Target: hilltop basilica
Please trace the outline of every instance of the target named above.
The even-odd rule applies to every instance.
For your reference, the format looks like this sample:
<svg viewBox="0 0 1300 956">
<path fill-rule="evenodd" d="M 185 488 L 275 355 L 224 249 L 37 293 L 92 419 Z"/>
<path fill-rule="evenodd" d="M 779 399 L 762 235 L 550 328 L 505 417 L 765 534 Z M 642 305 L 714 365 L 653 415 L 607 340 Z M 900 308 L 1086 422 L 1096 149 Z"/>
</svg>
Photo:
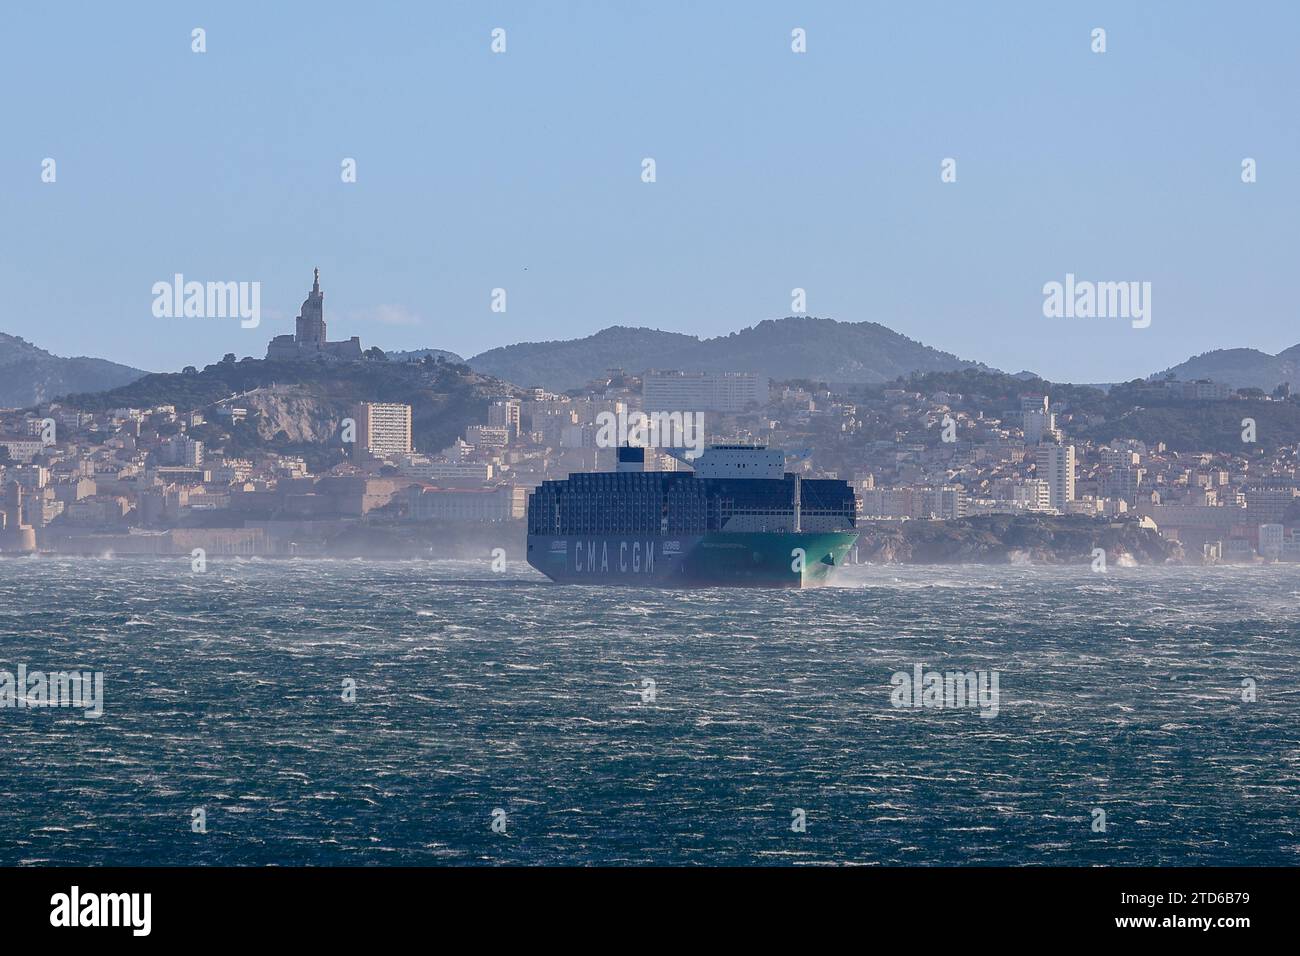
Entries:
<svg viewBox="0 0 1300 956">
<path fill-rule="evenodd" d="M 319 359 L 335 361 L 361 360 L 363 356 L 359 336 L 352 336 L 349 340 L 331 342 L 326 339 L 326 325 L 323 315 L 323 294 L 320 289 L 319 278 L 319 269 L 315 269 L 312 290 L 302 304 L 300 314 L 296 319 L 296 329 L 294 335 L 286 334 L 276 336 L 269 342 L 266 356 L 267 360 L 302 360 Z"/>
</svg>

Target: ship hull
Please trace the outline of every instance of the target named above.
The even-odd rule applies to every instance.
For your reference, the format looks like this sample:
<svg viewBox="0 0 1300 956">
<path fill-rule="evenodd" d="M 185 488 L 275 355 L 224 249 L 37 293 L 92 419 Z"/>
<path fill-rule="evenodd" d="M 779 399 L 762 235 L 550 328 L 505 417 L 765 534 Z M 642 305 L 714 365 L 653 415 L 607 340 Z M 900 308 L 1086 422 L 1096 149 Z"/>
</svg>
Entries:
<svg viewBox="0 0 1300 956">
<path fill-rule="evenodd" d="M 813 587 L 828 583 L 835 568 L 839 567 L 857 538 L 857 532 L 767 533 L 714 533 L 674 536 L 632 535 L 528 535 L 527 562 L 556 583 L 677 587 Z"/>
</svg>

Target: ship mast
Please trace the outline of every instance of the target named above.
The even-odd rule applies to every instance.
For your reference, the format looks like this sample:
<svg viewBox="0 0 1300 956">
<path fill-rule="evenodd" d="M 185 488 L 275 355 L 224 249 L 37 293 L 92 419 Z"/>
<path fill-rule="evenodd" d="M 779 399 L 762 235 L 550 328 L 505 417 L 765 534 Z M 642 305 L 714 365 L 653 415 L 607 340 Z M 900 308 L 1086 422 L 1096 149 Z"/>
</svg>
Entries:
<svg viewBox="0 0 1300 956">
<path fill-rule="evenodd" d="M 794 533 L 801 533 L 801 477 L 796 473 L 794 484 L 793 529 Z"/>
</svg>

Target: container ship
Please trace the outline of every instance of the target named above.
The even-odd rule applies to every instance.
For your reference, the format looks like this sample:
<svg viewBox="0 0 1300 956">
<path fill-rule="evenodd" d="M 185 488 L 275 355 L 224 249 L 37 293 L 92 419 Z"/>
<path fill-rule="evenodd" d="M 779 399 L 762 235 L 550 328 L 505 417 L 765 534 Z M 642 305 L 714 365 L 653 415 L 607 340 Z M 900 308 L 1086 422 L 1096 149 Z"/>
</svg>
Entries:
<svg viewBox="0 0 1300 956">
<path fill-rule="evenodd" d="M 527 561 L 556 583 L 633 584 L 673 587 L 807 587 L 825 584 L 855 542 L 856 497 L 850 483 L 834 479 L 805 479 L 785 471 L 782 451 L 753 445 L 713 445 L 691 463 L 693 471 L 645 471 L 645 448 L 620 447 L 616 472 L 572 473 L 567 479 L 545 481 L 529 496 L 527 514 Z"/>
</svg>

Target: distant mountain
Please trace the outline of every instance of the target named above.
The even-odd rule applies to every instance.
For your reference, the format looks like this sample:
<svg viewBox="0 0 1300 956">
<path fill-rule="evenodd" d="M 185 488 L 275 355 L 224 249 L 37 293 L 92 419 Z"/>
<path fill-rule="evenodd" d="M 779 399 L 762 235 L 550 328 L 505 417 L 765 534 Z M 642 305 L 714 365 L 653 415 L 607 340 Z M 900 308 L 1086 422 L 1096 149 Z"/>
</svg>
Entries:
<svg viewBox="0 0 1300 956">
<path fill-rule="evenodd" d="M 608 368 L 619 367 L 638 375 L 648 369 L 695 371 L 754 371 L 776 380 L 807 379 L 831 382 L 882 383 L 913 372 L 945 371 L 982 365 L 924 345 L 874 322 L 851 323 L 812 317 L 791 317 L 767 321 L 728 335 L 705 339 L 684 334 L 643 328 L 611 327 L 581 339 L 525 343 L 494 349 L 468 359 L 468 365 L 480 372 L 524 386 L 540 385 L 557 390 L 575 389 L 598 377 Z"/>
<path fill-rule="evenodd" d="M 146 375 L 145 371 L 101 359 L 85 357 L 59 357 L 16 336 L 0 333 L 0 407 L 26 407 L 38 404 L 72 392 L 93 392 L 115 388 L 132 382 Z"/>
<path fill-rule="evenodd" d="M 1251 348 L 1221 349 L 1204 353 L 1156 374 L 1150 377 L 1158 380 L 1172 375 L 1179 380 L 1209 379 L 1228 384 L 1236 388 L 1255 387 L 1271 392 L 1279 383 L 1288 382 L 1295 389 L 1300 386 L 1300 343 L 1274 355 Z"/>
<path fill-rule="evenodd" d="M 468 364 L 477 371 L 526 387 L 541 386 L 561 390 L 578 387 L 600 376 L 607 368 L 620 367 L 639 373 L 648 362 L 660 363 L 659 356 L 680 354 L 684 349 L 701 344 L 699 339 L 688 335 L 649 329 L 614 326 L 580 339 L 525 343 L 496 348 L 468 359 Z"/>
</svg>

